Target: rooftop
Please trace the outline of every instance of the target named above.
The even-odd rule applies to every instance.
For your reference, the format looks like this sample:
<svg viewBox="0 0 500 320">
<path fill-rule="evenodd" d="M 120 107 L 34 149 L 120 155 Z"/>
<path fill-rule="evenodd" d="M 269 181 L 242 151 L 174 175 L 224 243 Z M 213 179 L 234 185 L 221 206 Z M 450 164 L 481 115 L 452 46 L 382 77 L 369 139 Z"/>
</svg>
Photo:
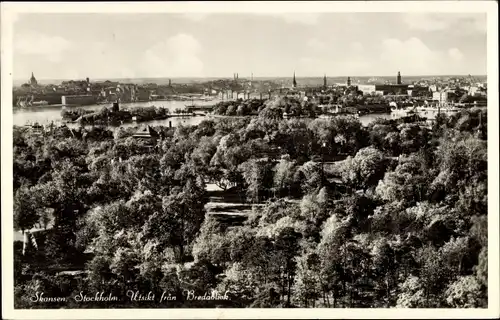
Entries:
<svg viewBox="0 0 500 320">
<path fill-rule="evenodd" d="M 138 130 L 133 136 L 133 137 L 138 138 L 155 138 L 159 137 L 159 134 L 153 129 L 149 126 L 149 125 L 145 127 Z"/>
</svg>

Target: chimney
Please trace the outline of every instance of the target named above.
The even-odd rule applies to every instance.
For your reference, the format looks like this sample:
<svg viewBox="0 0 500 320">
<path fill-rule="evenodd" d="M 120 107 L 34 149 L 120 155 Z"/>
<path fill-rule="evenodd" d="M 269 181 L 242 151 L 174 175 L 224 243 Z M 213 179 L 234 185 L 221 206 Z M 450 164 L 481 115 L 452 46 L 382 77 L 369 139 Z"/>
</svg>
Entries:
<svg viewBox="0 0 500 320">
<path fill-rule="evenodd" d="M 119 110 L 119 102 L 117 101 L 115 102 L 113 102 L 112 111 L 114 112 L 118 112 Z"/>
</svg>

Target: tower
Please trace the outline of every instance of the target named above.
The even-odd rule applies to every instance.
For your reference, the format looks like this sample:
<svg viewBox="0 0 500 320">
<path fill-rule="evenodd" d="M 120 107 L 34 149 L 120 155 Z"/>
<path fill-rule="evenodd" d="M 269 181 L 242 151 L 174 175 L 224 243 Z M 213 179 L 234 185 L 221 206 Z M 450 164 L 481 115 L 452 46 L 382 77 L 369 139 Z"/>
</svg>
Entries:
<svg viewBox="0 0 500 320">
<path fill-rule="evenodd" d="M 323 86 L 326 90 L 327 86 L 327 78 L 325 73 L 323 80 Z"/>
<path fill-rule="evenodd" d="M 112 109 L 113 112 L 118 112 L 119 110 L 119 104 L 118 100 L 115 102 L 113 102 Z"/>
<path fill-rule="evenodd" d="M 398 70 L 397 79 L 397 83 L 398 85 L 402 84 L 401 77 L 401 75 L 399 71 Z"/>
<path fill-rule="evenodd" d="M 169 83 L 168 86 L 171 87 L 171 79 L 169 79 Z"/>
<path fill-rule="evenodd" d="M 295 78 L 295 73 L 294 71 L 293 78 L 293 88 L 296 88 L 297 87 L 296 76 Z"/>
<path fill-rule="evenodd" d="M 349 76 L 347 79 L 347 86 L 350 87 L 351 85 L 351 79 Z"/>
<path fill-rule="evenodd" d="M 35 77 L 34 76 L 33 71 L 30 79 L 30 85 L 34 86 L 37 85 L 37 81 Z"/>
</svg>

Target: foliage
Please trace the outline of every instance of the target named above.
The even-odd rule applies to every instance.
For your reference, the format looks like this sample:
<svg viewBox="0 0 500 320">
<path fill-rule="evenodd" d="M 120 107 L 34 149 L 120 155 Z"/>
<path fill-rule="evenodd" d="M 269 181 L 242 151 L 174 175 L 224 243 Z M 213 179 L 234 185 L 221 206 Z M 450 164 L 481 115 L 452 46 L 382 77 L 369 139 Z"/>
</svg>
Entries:
<svg viewBox="0 0 500 320">
<path fill-rule="evenodd" d="M 308 118 L 320 112 L 311 104 L 288 97 L 265 102 L 260 100 L 227 101 L 216 106 L 215 113 L 235 116 L 205 121 L 198 125 L 156 129 L 160 134 L 158 141 L 140 141 L 131 136 L 133 131 L 98 128 L 80 130 L 58 127 L 39 135 L 26 128 L 14 127 L 13 142 L 14 228 L 21 233 L 34 231 L 37 245 L 28 245 L 23 256 L 22 244 L 15 244 L 15 306 L 22 308 L 34 307 L 24 297 L 41 290 L 51 295 L 71 296 L 74 290 L 105 291 L 124 296 L 128 290 L 150 291 L 159 296 L 164 292 L 179 298 L 172 306 L 184 307 L 183 291 L 192 290 L 202 295 L 208 290 L 228 291 L 232 298 L 228 303 L 203 301 L 189 306 L 260 307 L 486 307 L 488 300 L 488 207 L 486 113 L 478 110 L 463 111 L 451 117 L 440 117 L 432 127 L 422 126 L 415 119 L 378 121 L 364 128 L 355 117 L 336 116 L 329 120 Z M 154 107 L 126 112 L 147 117 L 167 116 L 161 109 Z M 86 271 L 86 276 L 73 276 L 71 285 L 57 274 L 61 269 Z M 132 307 L 166 307 L 160 303 L 136 304 Z M 353 93 L 343 104 L 353 103 L 360 99 Z M 210 191 L 206 184 L 216 184 L 222 190 Z M 56 304 L 39 307 L 69 307 Z M 107 307 L 124 307 L 118 303 Z"/>
</svg>

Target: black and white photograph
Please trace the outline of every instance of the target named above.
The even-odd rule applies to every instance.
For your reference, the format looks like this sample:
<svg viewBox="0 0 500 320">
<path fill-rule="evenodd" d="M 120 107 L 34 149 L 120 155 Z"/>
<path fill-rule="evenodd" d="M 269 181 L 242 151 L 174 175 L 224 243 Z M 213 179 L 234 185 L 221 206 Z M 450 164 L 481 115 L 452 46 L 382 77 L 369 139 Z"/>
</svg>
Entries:
<svg viewBox="0 0 500 320">
<path fill-rule="evenodd" d="M 260 309 L 260 317 L 269 317 L 266 310 L 291 309 L 287 315 L 316 317 L 314 310 L 331 319 L 350 309 L 421 309 L 475 309 L 477 314 L 498 315 L 498 55 L 498 33 L 497 2 L 425 1 L 416 6 L 386 2 L 289 2 L 155 3 L 108 3 L 101 8 L 98 3 L 2 4 L 2 265 L 10 286 L 3 286 L 4 306 L 13 312 L 71 311 L 66 318 L 91 317 L 74 309 L 122 310 L 121 317 L 138 318 L 132 309 L 177 310 L 185 309 L 218 310 L 217 317 L 248 317 L 246 309 Z"/>
</svg>

